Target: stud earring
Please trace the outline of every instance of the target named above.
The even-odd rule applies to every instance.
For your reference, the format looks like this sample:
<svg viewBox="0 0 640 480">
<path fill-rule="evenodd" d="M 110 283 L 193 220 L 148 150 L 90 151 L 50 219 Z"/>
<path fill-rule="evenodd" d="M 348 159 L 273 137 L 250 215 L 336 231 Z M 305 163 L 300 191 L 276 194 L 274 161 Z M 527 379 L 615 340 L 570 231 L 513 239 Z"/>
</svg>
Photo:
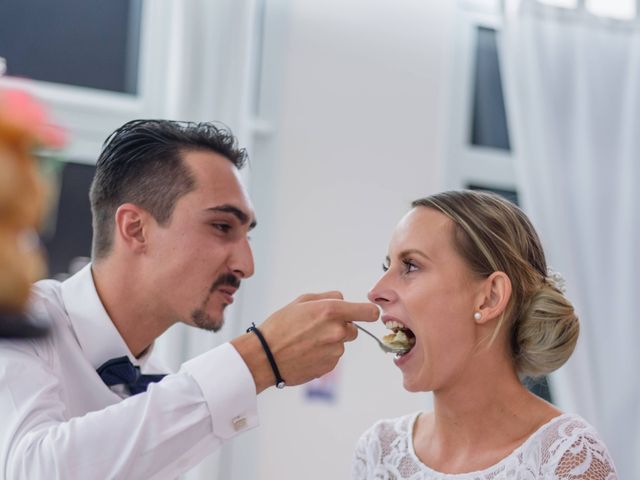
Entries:
<svg viewBox="0 0 640 480">
<path fill-rule="evenodd" d="M 475 312 L 473 316 L 476 321 L 477 321 L 481 320 L 482 316 L 481 312 L 477 311 L 479 312 Z"/>
</svg>

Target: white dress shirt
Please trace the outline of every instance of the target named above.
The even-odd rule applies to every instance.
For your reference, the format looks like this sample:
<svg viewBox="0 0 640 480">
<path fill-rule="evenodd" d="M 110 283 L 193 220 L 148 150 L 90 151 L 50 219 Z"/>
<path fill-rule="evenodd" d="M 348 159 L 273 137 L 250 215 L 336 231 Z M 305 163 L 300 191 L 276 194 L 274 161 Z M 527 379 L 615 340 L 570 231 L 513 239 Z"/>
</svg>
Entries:
<svg viewBox="0 0 640 480">
<path fill-rule="evenodd" d="M 45 279 L 35 285 L 32 302 L 34 311 L 49 318 L 53 325 L 51 334 L 42 340 L 0 340 L 0 479 L 12 480 L 25 479 L 166 479 L 175 478 L 196 464 L 230 438 L 258 424 L 256 389 L 252 375 L 236 350 L 228 343 L 186 362 L 177 373 L 166 376 L 162 381 L 150 385 L 147 392 L 123 399 L 103 383 L 95 370 L 107 360 L 125 355 L 145 373 L 165 373 L 155 365 L 150 352 L 138 360 L 133 356 L 110 319 L 97 294 L 89 265 L 63 283 Z"/>
</svg>

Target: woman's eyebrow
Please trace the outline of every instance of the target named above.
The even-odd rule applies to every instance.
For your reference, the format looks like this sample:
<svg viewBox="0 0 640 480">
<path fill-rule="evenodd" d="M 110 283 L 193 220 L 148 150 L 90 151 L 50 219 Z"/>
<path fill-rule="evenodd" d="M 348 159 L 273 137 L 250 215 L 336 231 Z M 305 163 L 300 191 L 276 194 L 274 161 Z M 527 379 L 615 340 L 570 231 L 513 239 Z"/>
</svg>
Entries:
<svg viewBox="0 0 640 480">
<path fill-rule="evenodd" d="M 408 256 L 417 255 L 422 257 L 429 261 L 431 261 L 431 259 L 427 254 L 422 251 L 418 249 L 412 248 L 413 249 L 409 249 L 401 251 L 398 255 L 399 258 L 403 258 Z"/>
</svg>

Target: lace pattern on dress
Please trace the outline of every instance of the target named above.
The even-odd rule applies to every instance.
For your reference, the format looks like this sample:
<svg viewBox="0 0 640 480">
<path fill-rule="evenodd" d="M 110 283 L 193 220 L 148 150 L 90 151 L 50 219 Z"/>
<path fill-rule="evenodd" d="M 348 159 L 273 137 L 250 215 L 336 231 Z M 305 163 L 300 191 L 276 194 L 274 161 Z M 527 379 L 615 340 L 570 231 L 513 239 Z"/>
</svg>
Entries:
<svg viewBox="0 0 640 480">
<path fill-rule="evenodd" d="M 508 456 L 493 466 L 481 471 L 461 474 L 445 474 L 431 469 L 420 461 L 414 451 L 412 441 L 413 427 L 419 412 L 395 419 L 380 421 L 363 434 L 357 444 L 352 469 L 352 479 L 399 480 L 525 480 L 546 479 L 569 480 L 618 480 L 614 465 L 603 442 L 599 438 L 594 428 L 577 415 L 565 414 L 558 416 L 540 428 Z"/>
</svg>

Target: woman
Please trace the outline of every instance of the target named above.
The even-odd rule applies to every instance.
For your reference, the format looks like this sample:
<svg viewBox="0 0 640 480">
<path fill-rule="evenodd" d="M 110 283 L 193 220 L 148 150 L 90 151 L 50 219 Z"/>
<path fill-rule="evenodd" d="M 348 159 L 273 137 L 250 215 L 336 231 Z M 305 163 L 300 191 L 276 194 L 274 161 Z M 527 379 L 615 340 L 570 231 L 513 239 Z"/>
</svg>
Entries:
<svg viewBox="0 0 640 480">
<path fill-rule="evenodd" d="M 567 414 L 526 390 L 520 378 L 542 376 L 560 367 L 573 352 L 580 328 L 572 305 L 563 294 L 556 275 L 549 275 L 540 240 L 526 216 L 514 205 L 493 194 L 455 190 L 416 200 L 394 231 L 382 277 L 369 293 L 369 299 L 382 308 L 382 322 L 394 331 L 402 331 L 414 345 L 409 352 L 394 360 L 402 372 L 404 387 L 410 392 L 433 391 L 434 411 L 379 422 L 362 435 L 357 445 L 352 476 L 358 479 L 574 479 L 617 479 L 615 468 L 605 446 L 594 429 L 577 415 Z"/>
</svg>

